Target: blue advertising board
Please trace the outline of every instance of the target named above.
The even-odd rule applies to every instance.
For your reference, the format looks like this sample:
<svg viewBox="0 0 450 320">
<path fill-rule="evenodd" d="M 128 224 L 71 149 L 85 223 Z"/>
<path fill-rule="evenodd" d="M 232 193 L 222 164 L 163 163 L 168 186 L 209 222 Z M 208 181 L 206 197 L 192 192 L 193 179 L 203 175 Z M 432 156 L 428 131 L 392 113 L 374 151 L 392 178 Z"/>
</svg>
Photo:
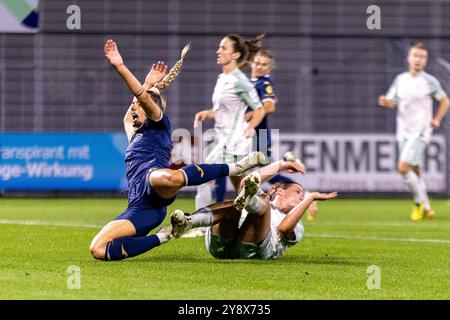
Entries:
<svg viewBox="0 0 450 320">
<path fill-rule="evenodd" d="M 125 134 L 72 134 L 64 133 L 60 134 L 18 133 L 0 133 L 0 190 L 121 190 L 126 189 L 125 169 L 124 157 L 127 145 L 127 140 Z"/>
</svg>

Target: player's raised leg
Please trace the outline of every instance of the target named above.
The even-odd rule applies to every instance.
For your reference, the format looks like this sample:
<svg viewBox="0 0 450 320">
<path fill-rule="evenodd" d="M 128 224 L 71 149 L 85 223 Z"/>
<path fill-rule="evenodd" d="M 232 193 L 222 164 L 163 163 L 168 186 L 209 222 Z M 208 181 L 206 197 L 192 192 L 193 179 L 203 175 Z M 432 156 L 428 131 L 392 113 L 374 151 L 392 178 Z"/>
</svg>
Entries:
<svg viewBox="0 0 450 320">
<path fill-rule="evenodd" d="M 163 169 L 155 170 L 149 174 L 149 182 L 152 187 L 162 198 L 167 199 L 175 196 L 178 191 L 185 186 L 195 186 L 200 185 L 220 177 L 231 176 L 237 176 L 253 168 L 263 165 L 265 161 L 265 157 L 263 153 L 259 152 L 252 152 L 236 163 L 228 164 L 192 164 L 184 167 L 178 170 Z"/>
</svg>

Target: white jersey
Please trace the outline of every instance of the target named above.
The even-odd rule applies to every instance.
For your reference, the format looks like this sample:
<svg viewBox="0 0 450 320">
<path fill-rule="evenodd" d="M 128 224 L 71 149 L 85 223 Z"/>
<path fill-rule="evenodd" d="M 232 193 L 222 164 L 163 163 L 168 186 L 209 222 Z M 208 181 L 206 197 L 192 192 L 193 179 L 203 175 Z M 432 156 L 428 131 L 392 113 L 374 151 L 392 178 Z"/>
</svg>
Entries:
<svg viewBox="0 0 450 320">
<path fill-rule="evenodd" d="M 270 251 L 272 254 L 271 258 L 277 258 L 283 255 L 287 248 L 293 246 L 298 243 L 302 239 L 304 232 L 304 226 L 300 220 L 296 225 L 294 229 L 295 239 L 291 240 L 282 239 L 280 234 L 278 230 L 279 225 L 286 216 L 286 214 L 282 212 L 275 207 L 271 203 L 271 224 L 270 222 L 271 233 L 270 246 L 272 247 Z M 248 213 L 245 209 L 242 212 L 241 218 L 239 222 L 239 228 L 241 227 Z"/>
<path fill-rule="evenodd" d="M 262 107 L 258 94 L 249 79 L 239 68 L 231 72 L 219 74 L 212 98 L 215 122 L 215 132 L 219 144 L 226 148 L 227 153 L 238 155 L 245 155 L 251 151 L 252 147 L 252 138 L 245 138 L 244 133 L 247 122 L 245 122 L 244 117 L 247 106 L 253 109 L 257 109 Z"/>
<path fill-rule="evenodd" d="M 432 130 L 430 123 L 433 117 L 433 98 L 439 101 L 447 96 L 437 79 L 423 71 L 414 76 L 407 72 L 400 74 L 396 77 L 387 94 L 387 98 L 396 102 L 397 106 L 397 119 L 396 117 L 397 127 L 396 134 L 397 140 L 420 138 L 426 142 L 430 141 Z"/>
</svg>

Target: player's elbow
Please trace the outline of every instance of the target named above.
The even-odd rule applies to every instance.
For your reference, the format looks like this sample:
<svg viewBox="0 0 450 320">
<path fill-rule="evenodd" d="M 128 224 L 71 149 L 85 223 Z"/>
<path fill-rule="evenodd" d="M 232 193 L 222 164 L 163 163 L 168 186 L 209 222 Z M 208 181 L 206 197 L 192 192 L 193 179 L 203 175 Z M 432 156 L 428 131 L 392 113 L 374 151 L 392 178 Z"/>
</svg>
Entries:
<svg viewBox="0 0 450 320">
<path fill-rule="evenodd" d="M 289 227 L 278 226 L 278 231 L 283 239 L 291 240 L 296 237 L 291 227 L 287 228 Z"/>
<path fill-rule="evenodd" d="M 274 103 L 271 101 L 268 101 L 264 102 L 264 110 L 266 115 L 273 113 L 277 110 L 276 109 L 275 103 Z"/>
<path fill-rule="evenodd" d="M 272 106 L 270 107 L 266 109 L 265 108 L 265 113 L 266 115 L 274 113 L 276 111 L 276 107 L 274 106 Z"/>
<path fill-rule="evenodd" d="M 291 228 L 287 225 L 284 224 L 280 224 L 277 229 L 278 229 L 279 233 L 284 236 L 290 233 L 291 232 Z"/>
</svg>

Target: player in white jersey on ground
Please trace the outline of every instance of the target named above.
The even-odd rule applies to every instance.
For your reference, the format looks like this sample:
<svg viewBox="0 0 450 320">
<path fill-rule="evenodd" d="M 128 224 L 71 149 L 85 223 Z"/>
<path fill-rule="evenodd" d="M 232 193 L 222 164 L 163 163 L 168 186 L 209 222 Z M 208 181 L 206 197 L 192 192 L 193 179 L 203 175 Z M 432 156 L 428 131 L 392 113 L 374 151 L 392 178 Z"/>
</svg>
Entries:
<svg viewBox="0 0 450 320">
<path fill-rule="evenodd" d="M 283 255 L 286 249 L 298 243 L 304 234 L 304 227 L 301 220 L 305 212 L 314 200 L 327 200 L 337 196 L 336 192 L 325 194 L 314 192 L 305 197 L 303 188 L 300 184 L 291 181 L 275 183 L 266 195 L 257 195 L 261 182 L 268 179 L 280 171 L 303 172 L 304 168 L 299 162 L 280 161 L 271 165 L 261 168 L 244 178 L 239 195 L 236 199 L 213 204 L 201 209 L 190 215 L 186 215 L 180 210 L 175 210 L 171 216 L 171 221 L 175 238 L 179 237 L 186 231 L 197 227 L 210 226 L 205 237 L 206 246 L 211 255 L 220 259 L 274 259 Z"/>
<path fill-rule="evenodd" d="M 195 124 L 211 118 L 215 120 L 215 145 L 206 158 L 204 163 L 231 163 L 237 161 L 252 151 L 253 137 L 255 133 L 255 127 L 260 123 L 264 116 L 264 110 L 255 89 L 249 79 L 240 69 L 248 65 L 261 46 L 262 35 L 248 41 L 238 35 L 230 34 L 221 40 L 217 54 L 217 64 L 222 67 L 222 71 L 217 80 L 213 95 L 213 108 L 199 112 L 195 115 Z M 209 183 L 197 187 L 196 208 L 204 207 L 211 204 L 213 184 Z M 255 110 L 251 121 L 245 122 L 245 112 L 248 106 Z M 233 177 L 231 180 L 237 191 L 242 177 Z"/>
<path fill-rule="evenodd" d="M 425 149 L 430 141 L 432 130 L 438 128 L 449 107 L 449 101 L 447 95 L 436 78 L 423 71 L 427 63 L 428 51 L 422 43 L 416 43 L 410 47 L 408 58 L 409 71 L 400 74 L 396 77 L 387 94 L 378 98 L 378 104 L 383 107 L 394 109 L 397 105 L 396 136 L 400 153 L 397 168 L 402 175 L 405 183 L 413 195 L 415 204 L 410 216 L 411 220 L 418 221 L 424 218 L 433 218 L 435 213 L 430 204 L 425 183 L 420 171 L 421 160 Z M 433 98 L 439 102 L 437 111 L 433 118 Z"/>
</svg>

